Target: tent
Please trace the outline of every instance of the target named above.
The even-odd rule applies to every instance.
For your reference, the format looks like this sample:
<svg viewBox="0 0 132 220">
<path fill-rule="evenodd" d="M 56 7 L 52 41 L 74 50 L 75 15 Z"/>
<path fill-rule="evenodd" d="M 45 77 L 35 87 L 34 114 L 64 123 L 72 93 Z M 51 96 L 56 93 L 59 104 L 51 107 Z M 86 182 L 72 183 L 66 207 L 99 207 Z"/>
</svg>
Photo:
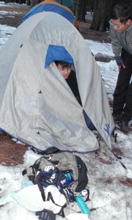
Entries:
<svg viewBox="0 0 132 220">
<path fill-rule="evenodd" d="M 7 43 L 0 48 L 0 129 L 4 131 L 19 140 L 42 151 L 55 147 L 63 151 L 79 152 L 82 153 L 96 151 L 99 147 L 98 142 L 94 134 L 86 125 L 83 113 L 84 110 L 106 143 L 111 149 L 111 137 L 114 127 L 114 122 L 111 114 L 107 96 L 101 77 L 98 66 L 85 40 L 74 26 L 65 18 L 53 12 L 42 12 L 31 17 L 21 24 L 16 30 Z M 62 52 L 62 60 L 68 61 L 70 58 L 76 73 L 77 80 L 82 103 L 82 107 L 77 101 L 70 88 L 54 63 L 54 55 L 58 59 L 59 53 L 66 50 L 67 57 L 64 57 Z"/>
<path fill-rule="evenodd" d="M 63 5 L 57 3 L 57 1 L 51 0 L 47 0 L 43 1 L 32 8 L 20 21 L 22 22 L 24 21 L 31 16 L 37 13 L 45 11 L 51 11 L 57 13 L 61 15 L 71 22 L 78 30 L 79 28 L 78 23 L 75 17 L 74 16 L 73 12 L 67 7 Z"/>
</svg>

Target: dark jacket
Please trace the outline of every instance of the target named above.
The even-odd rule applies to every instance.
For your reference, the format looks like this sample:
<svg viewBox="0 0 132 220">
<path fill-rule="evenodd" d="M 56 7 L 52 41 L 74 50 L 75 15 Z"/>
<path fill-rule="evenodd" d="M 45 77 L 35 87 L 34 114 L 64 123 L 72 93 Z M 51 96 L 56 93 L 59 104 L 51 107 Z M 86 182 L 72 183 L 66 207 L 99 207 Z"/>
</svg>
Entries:
<svg viewBox="0 0 132 220">
<path fill-rule="evenodd" d="M 81 104 L 81 100 L 79 92 L 78 87 L 76 76 L 74 71 L 72 69 L 71 72 L 69 76 L 66 80 L 66 81 L 71 89 L 74 95 L 80 104 Z"/>
</svg>

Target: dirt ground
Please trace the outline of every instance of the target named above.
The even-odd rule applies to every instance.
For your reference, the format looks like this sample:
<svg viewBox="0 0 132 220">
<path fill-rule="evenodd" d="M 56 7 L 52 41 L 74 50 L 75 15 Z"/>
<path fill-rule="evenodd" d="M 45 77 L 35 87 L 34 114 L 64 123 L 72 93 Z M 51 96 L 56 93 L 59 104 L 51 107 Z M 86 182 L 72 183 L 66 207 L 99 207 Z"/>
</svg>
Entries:
<svg viewBox="0 0 132 220">
<path fill-rule="evenodd" d="M 12 166 L 23 163 L 23 156 L 28 148 L 28 146 L 26 145 L 17 144 L 17 143 L 13 141 L 11 137 L 7 134 L 3 132 L 0 132 L 0 164 L 7 166 Z M 13 4 L 13 8 L 12 5 L 10 8 L 9 6 L 5 7 L 0 7 L 0 11 L 5 11 L 14 12 L 14 15 L 10 14 L 11 13 L 4 15 L 0 16 L 0 24 L 16 27 L 18 27 L 20 24 L 20 19 L 30 10 L 30 6 L 24 5 L 17 5 Z M 78 22 L 79 24 L 79 28 L 80 32 L 85 39 L 88 39 L 102 42 L 109 43 L 110 41 L 110 39 L 107 32 L 100 32 L 94 31 L 90 29 L 91 21 L 92 20 L 88 20 L 84 23 L 85 22 Z"/>
<path fill-rule="evenodd" d="M 18 12 L 17 13 L 19 14 L 9 15 L 10 14 L 3 15 L 3 18 L 0 17 L 0 24 L 5 24 L 10 26 L 17 27 L 20 25 L 20 19 L 32 8 L 29 6 L 25 5 L 21 5 L 21 7 L 17 5 L 12 6 L 14 7 L 0 7 L 0 11 Z M 86 20 L 86 22 L 78 22 L 79 24 L 79 28 L 80 32 L 85 39 L 89 39 L 102 42 L 109 43 L 110 41 L 110 40 L 109 36 L 107 32 L 101 32 L 95 31 L 90 29 L 91 21 L 92 20 Z"/>
</svg>

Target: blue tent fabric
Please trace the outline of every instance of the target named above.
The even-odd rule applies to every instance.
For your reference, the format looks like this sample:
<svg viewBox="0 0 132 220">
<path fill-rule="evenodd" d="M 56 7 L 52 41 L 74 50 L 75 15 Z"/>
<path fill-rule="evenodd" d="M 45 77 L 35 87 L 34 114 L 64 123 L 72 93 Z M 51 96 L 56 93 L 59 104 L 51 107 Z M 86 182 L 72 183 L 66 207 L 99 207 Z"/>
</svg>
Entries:
<svg viewBox="0 0 132 220">
<path fill-rule="evenodd" d="M 64 61 L 72 64 L 74 69 L 74 64 L 72 56 L 71 56 L 65 48 L 64 46 L 50 45 L 49 44 L 48 48 L 45 61 L 45 68 L 51 64 L 52 62 L 57 61 Z"/>
<path fill-rule="evenodd" d="M 91 130 L 96 130 L 95 126 L 93 124 L 89 118 L 84 110 L 83 109 L 83 113 L 87 127 Z"/>
<path fill-rule="evenodd" d="M 67 10 L 57 5 L 49 4 L 45 4 L 47 3 L 43 4 L 37 5 L 32 8 L 20 21 L 21 22 L 25 21 L 27 19 L 33 15 L 40 12 L 47 11 L 51 11 L 59 14 L 63 16 L 64 17 L 73 24 L 74 22 L 74 16 Z"/>
</svg>

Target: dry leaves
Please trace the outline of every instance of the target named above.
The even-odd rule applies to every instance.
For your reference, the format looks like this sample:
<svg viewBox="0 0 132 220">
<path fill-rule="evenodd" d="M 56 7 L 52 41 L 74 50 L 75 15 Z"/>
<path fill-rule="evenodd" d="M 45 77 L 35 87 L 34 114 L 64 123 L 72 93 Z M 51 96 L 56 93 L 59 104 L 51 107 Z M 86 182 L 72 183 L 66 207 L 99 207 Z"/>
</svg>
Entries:
<svg viewBox="0 0 132 220">
<path fill-rule="evenodd" d="M 117 177 L 113 178 L 108 178 L 105 182 L 109 184 L 110 184 L 116 179 L 118 179 L 120 182 L 121 183 L 128 186 L 132 187 L 132 179 L 128 178 L 122 178 Z"/>
<path fill-rule="evenodd" d="M 20 164 L 24 163 L 23 162 L 23 156 L 28 148 L 28 146 L 26 145 L 17 144 L 17 143 L 10 139 L 12 139 L 12 137 L 11 137 L 7 134 L 3 132 L 1 133 L 0 134 L 0 164 L 8 166 L 12 166 Z"/>
</svg>

